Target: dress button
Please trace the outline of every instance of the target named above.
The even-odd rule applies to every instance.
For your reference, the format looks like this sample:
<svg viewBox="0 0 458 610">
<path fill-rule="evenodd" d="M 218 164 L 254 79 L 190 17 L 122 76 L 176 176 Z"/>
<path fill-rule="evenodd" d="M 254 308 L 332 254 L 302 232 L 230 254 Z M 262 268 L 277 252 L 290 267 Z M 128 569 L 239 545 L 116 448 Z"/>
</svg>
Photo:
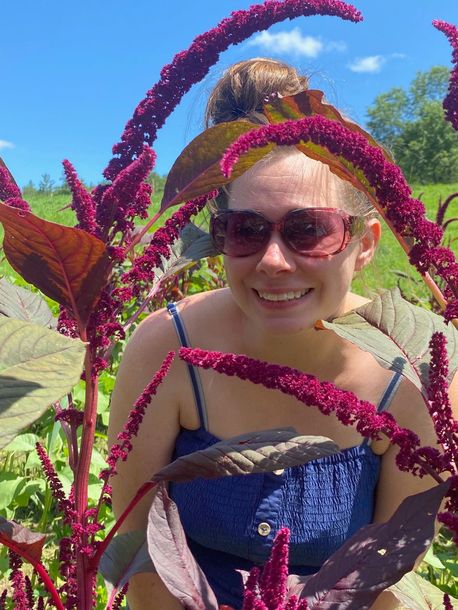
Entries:
<svg viewBox="0 0 458 610">
<path fill-rule="evenodd" d="M 272 472 L 272 473 L 278 476 L 282 475 L 283 474 L 285 469 L 278 469 L 273 471 Z"/>
<path fill-rule="evenodd" d="M 271 527 L 268 523 L 264 522 L 261 522 L 258 526 L 257 531 L 258 529 L 258 533 L 262 536 L 267 536 L 269 535 L 271 531 Z"/>
</svg>

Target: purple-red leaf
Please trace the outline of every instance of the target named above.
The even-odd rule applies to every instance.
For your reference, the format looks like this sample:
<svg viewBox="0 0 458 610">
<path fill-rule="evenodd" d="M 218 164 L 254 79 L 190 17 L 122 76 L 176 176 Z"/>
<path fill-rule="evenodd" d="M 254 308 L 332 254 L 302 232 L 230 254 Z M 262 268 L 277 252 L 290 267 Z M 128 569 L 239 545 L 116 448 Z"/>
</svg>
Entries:
<svg viewBox="0 0 458 610">
<path fill-rule="evenodd" d="M 232 121 L 211 127 L 195 138 L 183 151 L 175 162 L 168 176 L 165 186 L 161 209 L 164 210 L 173 205 L 195 198 L 230 182 L 242 174 L 252 165 L 268 153 L 275 146 L 269 145 L 261 149 L 251 150 L 238 161 L 234 168 L 233 173 L 230 179 L 226 178 L 222 173 L 220 167 L 221 158 L 228 146 L 244 133 L 256 128 L 256 125 L 247 121 Z"/>
<path fill-rule="evenodd" d="M 379 147 L 388 161 L 393 162 L 393 158 L 389 154 L 368 132 L 363 129 L 356 123 L 345 117 L 333 106 L 323 99 L 324 93 L 319 90 L 306 90 L 292 96 L 280 97 L 273 100 L 264 106 L 264 111 L 270 123 L 274 124 L 291 119 L 298 119 L 317 114 L 324 116 L 328 119 L 338 121 L 351 131 L 358 133 L 364 136 L 371 145 Z"/>
<path fill-rule="evenodd" d="M 218 604 L 215 596 L 204 574 L 195 560 L 188 547 L 185 534 L 181 524 L 177 508 L 174 502 L 169 497 L 164 483 L 159 484 L 149 513 L 147 533 L 148 547 L 150 555 L 158 574 L 171 593 L 180 601 L 187 610 L 218 610 Z"/>
<path fill-rule="evenodd" d="M 16 209 L 0 203 L 0 222 L 4 225 L 5 233 L 3 245 L 6 257 L 13 268 L 27 281 L 33 284 L 49 297 L 73 311 L 75 316 L 84 324 L 88 318 L 106 281 L 109 268 L 109 259 L 104 242 L 80 229 L 68 227 L 41 219 L 30 212 Z"/>
<path fill-rule="evenodd" d="M 115 593 L 119 592 L 132 576 L 139 573 L 154 573 L 155 569 L 147 550 L 146 545 L 146 537 L 144 531 L 132 531 L 116 536 L 111 542 L 101 558 L 99 566 L 99 570 L 107 583 L 115 589 Z"/>
<path fill-rule="evenodd" d="M 357 124 L 342 115 L 335 107 L 323 100 L 324 94 L 318 90 L 307 90 L 295 95 L 275 99 L 264 106 L 264 111 L 271 124 L 279 123 L 291 119 L 296 120 L 313 115 L 320 115 L 330 120 L 338 122 L 351 131 L 364 136 L 370 145 L 380 148 L 387 161 L 393 162 L 392 158 L 386 150 L 378 144 L 374 138 Z M 363 172 L 347 159 L 340 155 L 333 154 L 324 146 L 309 141 L 296 144 L 296 148 L 311 158 L 327 164 L 332 172 L 339 177 L 365 193 L 371 200 L 374 196 L 374 192 Z"/>
<path fill-rule="evenodd" d="M 43 546 L 47 536 L 33 532 L 19 524 L 13 521 L 9 521 L 0 516 L 0 543 L 5 544 L 19 555 L 31 558 L 40 562 Z"/>
<path fill-rule="evenodd" d="M 428 490 L 405 499 L 389 521 L 379 524 L 373 524 L 362 528 L 325 562 L 320 570 L 306 581 L 300 598 L 306 598 L 310 610 L 367 610 L 382 591 L 399 580 L 404 574 L 413 569 L 415 562 L 420 554 L 424 552 L 434 537 L 435 518 L 443 497 L 448 489 L 449 483 L 443 483 Z"/>
<path fill-rule="evenodd" d="M 206 479 L 273 471 L 300 465 L 316 459 L 338 453 L 340 448 L 331 440 L 325 437 L 315 436 L 298 436 L 296 431 L 292 428 L 259 431 L 245 434 L 218 442 L 205 449 L 180 457 L 154 475 L 153 479 L 159 481 L 164 480 L 178 482 L 190 481 L 199 477 Z"/>
</svg>

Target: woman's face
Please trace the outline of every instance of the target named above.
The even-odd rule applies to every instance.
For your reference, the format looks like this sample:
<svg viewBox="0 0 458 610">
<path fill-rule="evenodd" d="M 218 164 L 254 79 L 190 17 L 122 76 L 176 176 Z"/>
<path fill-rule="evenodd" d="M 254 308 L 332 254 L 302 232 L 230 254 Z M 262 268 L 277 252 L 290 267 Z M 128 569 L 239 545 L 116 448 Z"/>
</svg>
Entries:
<svg viewBox="0 0 458 610">
<path fill-rule="evenodd" d="M 225 265 L 229 284 L 236 302 L 250 322 L 261 325 L 264 331 L 280 334 L 294 333 L 312 327 L 317 319 L 326 319 L 344 313 L 346 299 L 354 272 L 366 262 L 361 256 L 364 239 L 354 237 L 346 249 L 337 254 L 318 258 L 298 254 L 287 247 L 278 232 L 274 231 L 267 246 L 261 252 L 245 257 L 225 257 Z M 271 221 L 279 221 L 289 210 L 311 207 L 333 207 L 351 212 L 345 204 L 345 195 L 348 191 L 343 182 L 331 173 L 326 165 L 311 160 L 301 153 L 294 151 L 286 155 L 275 155 L 267 161 L 258 163 L 231 184 L 228 206 L 233 209 L 251 209 L 260 212 Z"/>
</svg>

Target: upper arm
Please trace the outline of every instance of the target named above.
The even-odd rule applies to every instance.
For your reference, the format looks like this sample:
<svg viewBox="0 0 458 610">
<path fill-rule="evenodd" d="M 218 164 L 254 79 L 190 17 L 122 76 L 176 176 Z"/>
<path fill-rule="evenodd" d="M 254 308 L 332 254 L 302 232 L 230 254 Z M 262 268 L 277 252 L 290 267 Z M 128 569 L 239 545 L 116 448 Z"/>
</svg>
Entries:
<svg viewBox="0 0 458 610">
<path fill-rule="evenodd" d="M 400 471 L 396 464 L 396 456 L 399 450 L 398 446 L 391 445 L 383 455 L 380 476 L 377 491 L 374 521 L 383 522 L 390 518 L 402 501 L 407 497 L 418 493 L 434 486 L 437 482 L 430 476 L 419 477 L 407 472 Z M 413 431 L 420 437 L 421 445 L 437 447 L 437 441 L 432 421 L 424 401 L 419 392 L 411 383 L 404 381 L 401 385 L 393 404 L 392 412 L 399 425 Z M 455 375 L 449 389 L 449 394 L 455 419 L 458 414 L 458 374 Z"/>
<path fill-rule="evenodd" d="M 159 387 L 147 408 L 137 436 L 132 441 L 133 448 L 129 454 L 126 462 L 118 462 L 118 473 L 110 481 L 113 488 L 113 506 L 116 516 L 120 514 L 135 494 L 139 487 L 164 465 L 169 463 L 180 424 L 176 377 L 180 374 L 180 363 L 175 360 L 168 375 Z M 168 351 L 176 348 L 176 338 L 167 313 L 159 311 L 151 315 L 138 328 L 128 343 L 120 365 L 111 402 L 109 429 L 109 445 L 114 444 L 127 419 L 133 405 L 160 366 Z M 127 519 L 123 527 L 125 531 L 145 528 L 147 514 L 152 498 L 150 492 Z"/>
</svg>

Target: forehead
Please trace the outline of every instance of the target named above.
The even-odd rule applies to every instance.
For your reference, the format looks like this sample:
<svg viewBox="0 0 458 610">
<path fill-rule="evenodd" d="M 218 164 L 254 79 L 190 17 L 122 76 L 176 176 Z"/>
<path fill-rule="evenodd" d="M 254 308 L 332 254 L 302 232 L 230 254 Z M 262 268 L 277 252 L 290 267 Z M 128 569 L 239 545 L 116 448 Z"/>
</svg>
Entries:
<svg viewBox="0 0 458 610">
<path fill-rule="evenodd" d="M 280 216 L 289 209 L 304 207 L 328 207 L 345 208 L 345 193 L 348 197 L 348 186 L 340 179 L 331 173 L 327 165 L 311 159 L 295 149 L 272 155 L 272 156 L 257 163 L 240 177 L 235 180 L 230 186 L 229 207 L 241 209 L 254 209 L 267 213 L 272 212 Z"/>
</svg>

